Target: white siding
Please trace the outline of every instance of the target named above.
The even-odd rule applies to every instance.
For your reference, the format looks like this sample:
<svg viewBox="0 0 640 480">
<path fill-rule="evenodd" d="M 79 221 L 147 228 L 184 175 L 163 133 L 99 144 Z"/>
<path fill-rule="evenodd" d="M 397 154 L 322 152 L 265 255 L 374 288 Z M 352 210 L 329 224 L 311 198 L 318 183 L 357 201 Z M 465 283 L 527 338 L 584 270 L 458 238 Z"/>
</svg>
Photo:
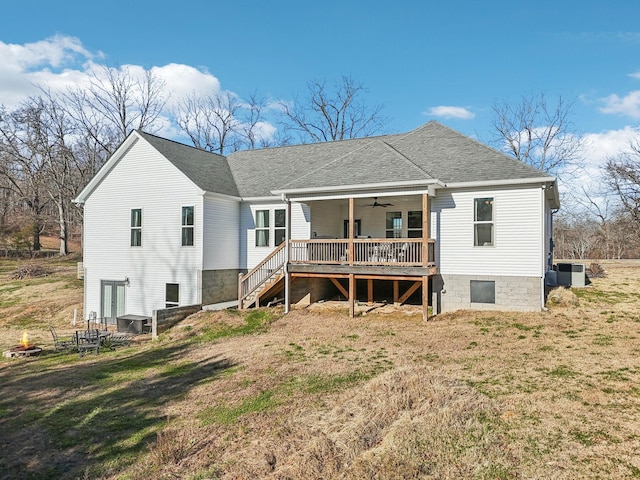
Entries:
<svg viewBox="0 0 640 480">
<path fill-rule="evenodd" d="M 442 274 L 476 275 L 527 276 L 543 277 L 542 266 L 544 262 L 543 215 L 542 188 L 524 188 L 473 190 L 438 190 L 438 196 L 432 199 L 432 238 L 436 238 L 436 261 Z M 474 198 L 494 197 L 494 246 L 474 247 Z"/>
<path fill-rule="evenodd" d="M 126 314 L 150 315 L 154 309 L 165 308 L 165 283 L 180 283 L 180 304 L 193 304 L 199 301 L 197 273 L 202 267 L 202 233 L 203 212 L 202 195 L 198 188 L 143 140 L 138 140 L 88 198 L 84 207 L 84 240 L 85 294 L 86 298 L 85 316 L 92 310 L 100 314 L 100 280 L 129 280 L 130 284 L 125 290 Z M 181 247 L 181 206 L 195 206 L 194 247 Z M 133 208 L 142 208 L 142 247 L 130 247 L 130 213 Z"/>
<path fill-rule="evenodd" d="M 203 243 L 204 247 L 203 262 L 203 270 L 240 269 L 240 245 L 238 239 L 238 234 L 240 227 L 240 204 L 236 201 L 213 197 L 204 197 L 204 222 Z"/>
<path fill-rule="evenodd" d="M 407 220 L 409 211 L 422 211 L 422 198 L 420 194 L 408 197 L 400 198 L 379 198 L 378 203 L 393 203 L 387 207 L 371 207 L 374 198 L 355 199 L 354 214 L 355 219 L 361 221 L 361 235 L 373 238 L 386 238 L 386 212 L 398 212 L 402 213 L 403 235 L 407 237 Z M 348 219 L 348 200 L 329 200 L 310 202 L 312 222 L 312 233 L 319 237 L 344 238 L 344 221 Z"/>
<path fill-rule="evenodd" d="M 254 203 L 253 204 L 243 203 L 240 208 L 241 252 L 240 250 L 241 260 L 246 258 L 246 264 L 241 266 L 241 268 L 251 269 L 255 266 L 274 250 L 274 236 L 273 232 L 274 224 L 274 210 L 279 209 L 286 209 L 286 203 L 275 203 Z M 306 205 L 298 203 L 292 203 L 291 208 L 291 235 L 293 239 L 310 239 L 310 214 L 309 209 Z M 269 241 L 270 245 L 267 247 L 255 247 L 255 214 L 256 210 L 270 210 L 270 230 Z"/>
</svg>

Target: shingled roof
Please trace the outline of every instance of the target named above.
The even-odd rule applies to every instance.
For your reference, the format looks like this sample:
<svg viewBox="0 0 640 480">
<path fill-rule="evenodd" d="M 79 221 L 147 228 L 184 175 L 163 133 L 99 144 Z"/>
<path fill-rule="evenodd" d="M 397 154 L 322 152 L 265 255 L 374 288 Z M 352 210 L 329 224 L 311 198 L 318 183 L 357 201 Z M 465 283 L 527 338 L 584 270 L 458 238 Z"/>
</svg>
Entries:
<svg viewBox="0 0 640 480">
<path fill-rule="evenodd" d="M 438 123 L 432 121 L 408 133 L 324 143 L 235 152 L 227 157 L 241 196 L 268 196 L 274 191 L 290 191 L 305 189 L 329 190 L 343 186 L 360 184 L 381 185 L 392 182 L 437 180 L 443 183 L 489 182 L 493 181 L 548 178 L 552 182 L 553 177 Z"/>
<path fill-rule="evenodd" d="M 239 193 L 228 163 L 224 156 L 209 152 L 143 132 L 137 131 L 141 136 L 152 145 L 155 149 L 180 170 L 195 184 L 203 190 L 238 197 Z"/>
<path fill-rule="evenodd" d="M 246 198 L 273 196 L 276 191 L 294 191 L 304 189 L 323 191 L 356 185 L 376 185 L 382 188 L 387 184 L 400 182 L 422 184 L 433 180 L 443 184 L 538 179 L 553 181 L 553 177 L 436 122 L 432 121 L 408 133 L 312 144 L 239 151 L 225 157 L 142 132 L 138 133 L 196 184 L 205 191 Z"/>
</svg>

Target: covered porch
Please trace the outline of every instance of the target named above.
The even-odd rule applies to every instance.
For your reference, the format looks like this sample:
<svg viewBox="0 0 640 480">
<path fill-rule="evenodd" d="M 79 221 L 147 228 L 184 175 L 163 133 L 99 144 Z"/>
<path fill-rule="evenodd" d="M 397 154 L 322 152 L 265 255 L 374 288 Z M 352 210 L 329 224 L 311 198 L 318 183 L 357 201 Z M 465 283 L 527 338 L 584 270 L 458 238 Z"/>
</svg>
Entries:
<svg viewBox="0 0 640 480">
<path fill-rule="evenodd" d="M 391 282 L 393 286 L 393 302 L 400 304 L 421 288 L 421 299 L 424 319 L 429 317 L 429 278 L 437 273 L 435 240 L 430 237 L 431 218 L 428 192 L 417 194 L 378 194 L 374 196 L 350 196 L 342 199 L 307 201 L 311 219 L 310 239 L 294 239 L 288 231 L 287 242 L 286 282 L 290 283 L 294 278 L 328 278 L 349 303 L 350 316 L 354 316 L 357 293 L 356 281 L 365 281 L 367 286 L 367 302 L 372 303 L 375 297 L 374 282 Z M 407 285 L 411 286 L 402 292 L 400 285 Z M 288 213 L 291 218 L 291 202 L 288 202 Z M 290 299 L 285 296 L 286 307 L 290 306 Z"/>
<path fill-rule="evenodd" d="M 424 319 L 428 318 L 431 292 L 430 279 L 439 272 L 436 264 L 437 244 L 430 236 L 431 217 L 428 189 L 423 187 L 421 192 L 362 192 L 358 194 L 303 198 L 293 195 L 286 199 L 286 227 L 281 244 L 257 266 L 239 280 L 239 304 L 241 308 L 253 304 L 259 305 L 261 297 L 266 301 L 279 293 L 283 296 L 287 312 L 292 304 L 291 284 L 298 279 L 330 281 L 338 295 L 348 300 L 350 315 L 354 315 L 359 291 L 362 302 L 365 289 L 367 303 L 373 303 L 378 293 L 385 292 L 386 298 L 399 305 L 412 298 L 414 304 L 417 297 L 422 305 Z M 292 216 L 292 204 L 304 214 L 305 223 Z"/>
</svg>

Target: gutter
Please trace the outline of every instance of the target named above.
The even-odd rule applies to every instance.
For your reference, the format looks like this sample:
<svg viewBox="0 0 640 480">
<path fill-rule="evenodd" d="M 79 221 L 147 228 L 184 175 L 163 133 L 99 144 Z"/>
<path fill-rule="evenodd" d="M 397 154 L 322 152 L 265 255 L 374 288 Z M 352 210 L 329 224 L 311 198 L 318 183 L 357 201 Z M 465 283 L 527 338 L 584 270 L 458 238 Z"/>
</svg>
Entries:
<svg viewBox="0 0 640 480">
<path fill-rule="evenodd" d="M 498 186 L 521 185 L 541 183 L 548 184 L 556 182 L 556 177 L 538 177 L 518 179 L 511 179 L 497 180 L 483 181 L 461 182 L 454 182 L 446 184 L 446 188 L 466 188 L 483 187 Z"/>
<path fill-rule="evenodd" d="M 446 187 L 444 183 L 436 179 L 427 179 L 423 180 L 417 180 L 366 184 L 345 185 L 337 186 L 312 187 L 293 189 L 285 189 L 271 190 L 274 195 L 284 194 L 287 195 L 296 194 L 329 193 L 378 189 L 384 189 L 404 187 L 418 187 L 434 185 L 440 187 Z"/>
</svg>

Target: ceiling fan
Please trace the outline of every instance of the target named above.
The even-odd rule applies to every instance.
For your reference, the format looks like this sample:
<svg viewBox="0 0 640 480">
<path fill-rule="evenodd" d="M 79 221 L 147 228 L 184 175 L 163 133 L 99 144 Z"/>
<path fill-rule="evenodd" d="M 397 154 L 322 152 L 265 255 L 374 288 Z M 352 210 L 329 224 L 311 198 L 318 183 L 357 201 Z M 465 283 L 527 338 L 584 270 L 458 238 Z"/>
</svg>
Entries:
<svg viewBox="0 0 640 480">
<path fill-rule="evenodd" d="M 389 206 L 393 206 L 393 204 L 391 203 L 379 203 L 377 200 L 378 197 L 374 197 L 374 201 L 372 204 L 368 204 L 367 206 L 376 207 L 383 207 L 385 208 Z"/>
</svg>

